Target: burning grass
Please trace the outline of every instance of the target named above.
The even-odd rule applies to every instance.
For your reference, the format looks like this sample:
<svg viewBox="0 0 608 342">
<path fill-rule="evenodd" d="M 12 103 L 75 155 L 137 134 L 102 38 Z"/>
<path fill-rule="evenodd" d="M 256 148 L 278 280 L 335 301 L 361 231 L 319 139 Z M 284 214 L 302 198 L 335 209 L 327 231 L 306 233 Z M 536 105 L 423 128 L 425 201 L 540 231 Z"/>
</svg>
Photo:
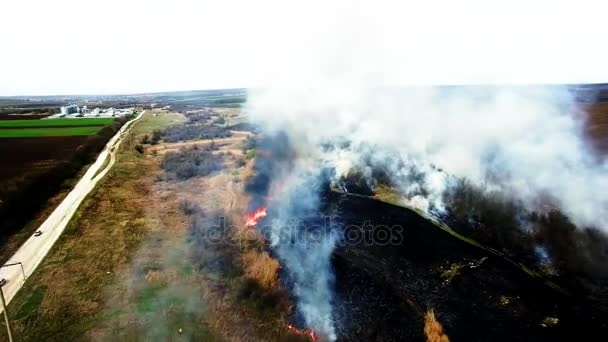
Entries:
<svg viewBox="0 0 608 342">
<path fill-rule="evenodd" d="M 260 208 L 259 208 L 252 212 L 248 214 L 247 215 L 245 219 L 245 226 L 248 227 L 255 227 L 261 219 L 262 219 L 267 216 L 267 209 L 264 207 Z"/>
<path fill-rule="evenodd" d="M 434 311 L 431 309 L 426 312 L 424 316 L 424 320 L 425 324 L 424 327 L 424 331 L 426 338 L 426 342 L 449 342 L 449 337 L 444 333 L 443 328 L 440 322 L 436 319 Z"/>
</svg>

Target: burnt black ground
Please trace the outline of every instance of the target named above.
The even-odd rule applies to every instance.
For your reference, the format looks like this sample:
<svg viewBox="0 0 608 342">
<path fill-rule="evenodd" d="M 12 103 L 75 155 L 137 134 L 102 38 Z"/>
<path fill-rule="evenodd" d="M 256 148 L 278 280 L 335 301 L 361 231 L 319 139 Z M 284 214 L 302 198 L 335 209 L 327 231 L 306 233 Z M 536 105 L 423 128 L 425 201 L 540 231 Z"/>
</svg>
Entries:
<svg viewBox="0 0 608 342">
<path fill-rule="evenodd" d="M 381 225 L 402 227 L 403 238 L 396 243 L 380 245 L 363 241 L 344 241 L 335 251 L 333 257 L 336 296 L 334 304 L 339 341 L 424 341 L 423 329 L 424 325 L 423 315 L 429 308 L 433 310 L 452 341 L 535 341 L 585 339 L 605 335 L 608 330 L 608 313 L 595 304 L 583 298 L 558 292 L 501 258 L 451 236 L 410 210 L 365 197 L 330 192 L 325 195 L 325 213 L 334 216 L 343 226 L 356 225 L 361 226 L 366 220 L 372 225 L 362 230 L 373 233 Z M 464 265 L 449 282 L 441 274 L 455 264 Z M 555 325 L 543 323 L 547 317 L 559 319 Z"/>
</svg>

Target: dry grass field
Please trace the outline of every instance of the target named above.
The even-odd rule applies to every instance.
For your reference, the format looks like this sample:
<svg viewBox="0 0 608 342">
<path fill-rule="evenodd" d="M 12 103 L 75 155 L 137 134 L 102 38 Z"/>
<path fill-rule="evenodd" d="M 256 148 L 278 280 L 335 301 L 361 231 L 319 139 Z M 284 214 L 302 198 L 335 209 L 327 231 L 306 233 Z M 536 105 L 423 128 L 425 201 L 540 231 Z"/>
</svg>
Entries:
<svg viewBox="0 0 608 342">
<path fill-rule="evenodd" d="M 183 115 L 161 111 L 152 111 L 136 124 L 117 155 L 117 162 L 106 177 L 85 201 L 61 238 L 9 306 L 16 337 L 21 341 L 41 340 L 171 340 L 179 338 L 190 340 L 308 340 L 286 328 L 293 307 L 278 281 L 279 263 L 265 251 L 264 242 L 259 233 L 243 226 L 248 200 L 243 191 L 244 180 L 250 176 L 252 160 L 242 163 L 241 142 L 233 139 L 229 143 L 219 144 L 215 154 L 224 156 L 223 169 L 207 176 L 181 180 L 167 178 L 162 168 L 163 153 L 152 153 L 153 146 L 146 146 L 146 152 L 140 153 L 135 150 L 142 136 L 160 128 L 183 122 Z M 225 233 L 226 243 L 207 245 L 200 237 L 201 220 L 214 220 L 219 216 L 231 223 Z M 197 207 L 195 213 L 185 209 L 185 202 Z M 0 339 L 6 338 L 0 328 Z"/>
</svg>

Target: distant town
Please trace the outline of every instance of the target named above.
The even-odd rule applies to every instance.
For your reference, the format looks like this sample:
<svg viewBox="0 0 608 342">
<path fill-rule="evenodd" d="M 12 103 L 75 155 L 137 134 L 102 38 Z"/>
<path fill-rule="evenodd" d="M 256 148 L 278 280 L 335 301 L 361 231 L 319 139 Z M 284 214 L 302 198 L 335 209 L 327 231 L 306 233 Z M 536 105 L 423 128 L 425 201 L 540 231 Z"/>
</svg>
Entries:
<svg viewBox="0 0 608 342">
<path fill-rule="evenodd" d="M 68 118 L 96 117 L 122 117 L 133 113 L 135 108 L 123 108 L 119 109 L 113 108 L 108 108 L 104 109 L 96 108 L 89 110 L 86 105 L 81 107 L 75 104 L 60 107 L 60 113 L 55 114 L 47 117 L 47 119 Z"/>
</svg>

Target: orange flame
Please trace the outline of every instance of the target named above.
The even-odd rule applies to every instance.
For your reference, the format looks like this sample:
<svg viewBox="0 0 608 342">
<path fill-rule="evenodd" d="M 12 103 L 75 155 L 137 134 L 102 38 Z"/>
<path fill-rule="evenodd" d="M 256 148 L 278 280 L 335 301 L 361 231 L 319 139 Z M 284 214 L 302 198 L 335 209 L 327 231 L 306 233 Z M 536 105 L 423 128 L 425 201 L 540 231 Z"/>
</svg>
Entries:
<svg viewBox="0 0 608 342">
<path fill-rule="evenodd" d="M 266 207 L 262 207 L 251 213 L 247 215 L 246 219 L 245 220 L 245 226 L 247 227 L 251 227 L 256 226 L 259 220 L 267 216 Z"/>
<path fill-rule="evenodd" d="M 319 340 L 313 329 L 299 329 L 290 324 L 287 327 L 289 330 L 299 335 L 306 336 L 310 337 L 311 341 L 319 341 Z"/>
</svg>

